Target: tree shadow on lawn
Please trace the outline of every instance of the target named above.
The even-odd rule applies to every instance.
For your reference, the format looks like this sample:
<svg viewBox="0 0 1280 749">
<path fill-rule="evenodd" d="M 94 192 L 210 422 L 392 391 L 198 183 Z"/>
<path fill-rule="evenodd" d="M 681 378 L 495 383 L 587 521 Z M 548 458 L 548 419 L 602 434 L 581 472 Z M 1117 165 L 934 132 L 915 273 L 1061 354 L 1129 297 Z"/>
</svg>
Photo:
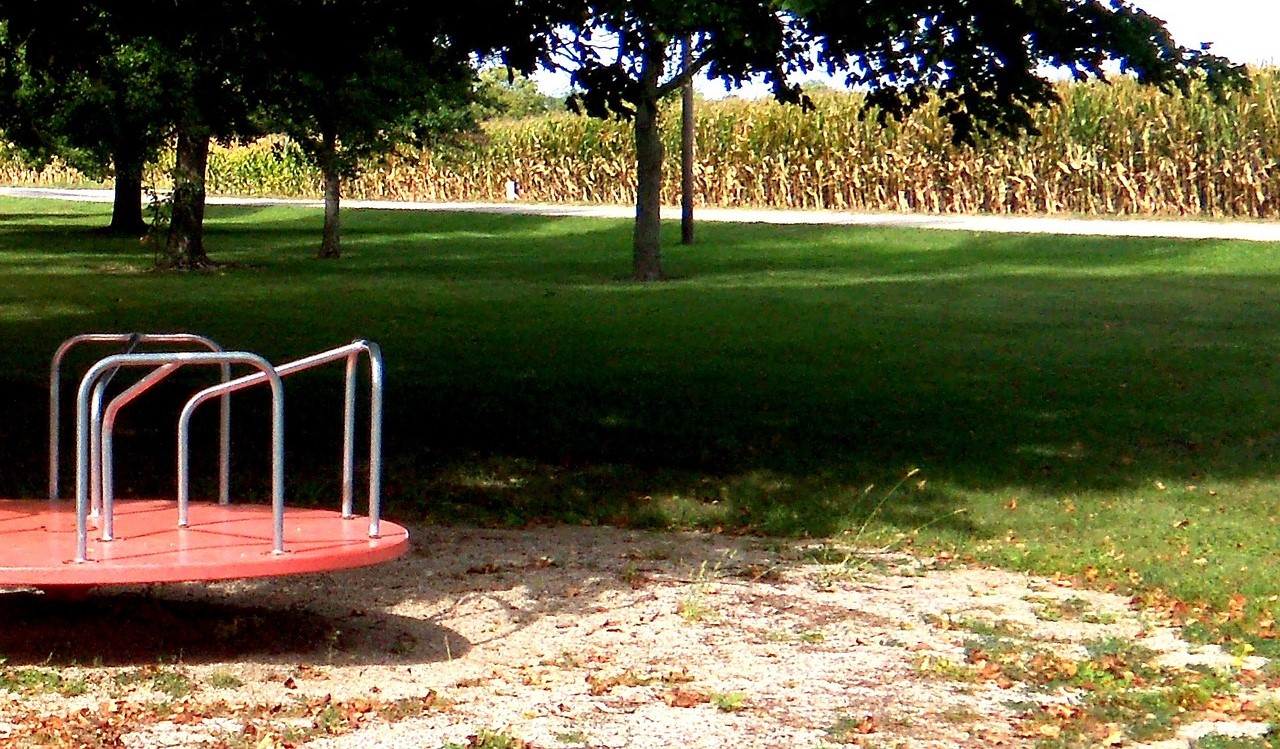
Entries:
<svg viewBox="0 0 1280 749">
<path fill-rule="evenodd" d="M 855 524 L 873 512 L 906 531 L 927 522 L 950 522 L 958 533 L 979 533 L 959 511 L 964 491 L 1041 491 L 1052 495 L 1130 489 L 1151 481 L 1268 478 L 1280 467 L 1280 414 L 1271 408 L 1279 311 L 1273 303 L 1274 275 L 1244 259 L 1236 271 L 1209 272 L 1215 257 L 1236 251 L 1237 243 L 950 234 L 821 227 L 714 227 L 703 239 L 726 247 L 671 250 L 672 265 L 690 270 L 683 281 L 647 286 L 597 280 L 620 259 L 591 246 L 556 256 L 557 238 L 523 239 L 519 227 L 550 227 L 561 218 L 501 217 L 515 233 L 499 240 L 475 236 L 474 218 L 429 214 L 408 218 L 369 213 L 374 237 L 380 223 L 439 232 L 443 239 L 369 244 L 355 263 L 313 265 L 322 271 L 277 272 L 272 285 L 225 284 L 206 297 L 145 299 L 121 319 L 140 328 L 182 328 L 198 317 L 223 342 L 290 358 L 363 335 L 381 343 L 388 358 L 388 505 L 407 513 L 501 522 L 575 519 L 658 524 L 687 504 L 721 508 L 708 516 L 735 530 L 819 533 Z M 290 433 L 325 435 L 297 444 L 289 465 L 321 495 L 331 486 L 336 416 L 310 407 L 290 410 Z M 10 338 L 61 340 L 65 325 L 10 321 L 0 326 Z M 244 476 L 259 478 L 264 434 L 244 429 Z M 19 465 L 38 466 L 42 445 L 8 432 Z M 927 488 L 882 494 L 913 467 L 922 469 Z M 591 238 L 607 249 L 625 244 L 625 232 L 603 223 Z M 335 374 L 290 396 L 292 403 L 335 389 Z M 35 394 L 13 416 L 22 425 L 42 424 Z M 172 481 L 167 457 L 154 461 L 155 485 Z M 494 290 L 479 294 L 456 284 L 457 279 L 491 281 Z M 421 257 L 438 243 L 457 254 L 436 262 Z M 263 334 L 261 344 L 244 344 L 246 321 Z M 155 428 L 155 440 L 171 438 L 170 424 Z"/>
<path fill-rule="evenodd" d="M 438 212 L 352 210 L 344 213 L 343 234 L 349 249 L 394 251 L 404 237 L 415 237 L 420 245 L 425 241 L 501 242 L 504 234 L 520 237 L 563 220 L 552 217 L 509 215 L 472 215 Z M 215 261 L 247 254 L 270 258 L 280 252 L 287 258 L 294 250 L 310 261 L 319 245 L 323 226 L 323 208 L 302 206 L 239 206 L 211 205 L 207 207 L 205 231 L 206 248 Z M 137 237 L 110 236 L 102 231 L 110 219 L 110 206 L 98 212 L 17 213 L 0 215 L 0 257 L 9 252 L 44 252 L 56 258 L 64 254 L 125 253 L 147 254 Z M 341 263 L 325 263 L 322 267 L 327 270 Z M 477 221 L 482 221 L 484 230 L 477 232 Z"/>
<path fill-rule="evenodd" d="M 1197 277 L 1057 280 L 1009 294 L 987 280 L 918 282 L 864 299 L 823 321 L 796 306 L 824 304 L 823 299 L 798 300 L 759 327 L 725 324 L 697 345 L 697 312 L 677 352 L 660 339 L 672 326 L 651 337 L 641 329 L 608 355 L 554 335 L 556 356 L 576 362 L 565 368 L 525 347 L 520 360 L 494 356 L 495 346 L 425 392 L 400 392 L 401 416 L 419 426 L 414 436 L 444 463 L 467 461 L 466 452 L 501 467 L 504 457 L 556 468 L 590 488 L 592 469 L 604 469 L 596 483 L 619 496 L 618 514 L 643 513 L 644 497 L 661 493 L 728 505 L 737 491 L 748 495 L 743 513 L 758 524 L 772 503 L 790 504 L 809 518 L 790 527 L 820 533 L 867 515 L 879 494 L 841 513 L 830 504 L 868 482 L 883 488 L 915 466 L 935 485 L 927 494 L 905 494 L 879 511 L 904 531 L 961 508 L 938 484 L 964 491 L 1034 491 L 1054 495 L 1134 489 L 1158 479 L 1172 483 L 1271 477 L 1280 466 L 1280 415 L 1272 406 L 1272 384 L 1279 373 L 1272 351 L 1280 314 L 1271 302 L 1273 277 Z M 530 477 L 507 468 L 515 488 L 457 487 L 460 510 L 476 500 L 487 503 L 499 519 L 505 502 L 519 518 L 547 487 L 523 491 Z M 765 294 L 743 301 L 739 320 L 769 305 Z M 697 311 L 692 291 L 671 306 Z M 724 526 L 743 527 L 731 513 Z M 747 487 L 778 484 L 773 492 Z M 973 530 L 955 517 L 958 532 Z M 916 512 L 927 495 L 928 511 Z"/>
<path fill-rule="evenodd" d="M 22 224 L 20 228 L 24 230 L 31 229 L 39 230 L 40 226 L 47 226 L 46 221 L 51 220 L 82 220 L 86 218 L 85 214 L 72 211 L 42 213 L 34 212 L 0 212 L 0 224 Z M 2 231 L 8 231 L 7 227 Z"/>
</svg>

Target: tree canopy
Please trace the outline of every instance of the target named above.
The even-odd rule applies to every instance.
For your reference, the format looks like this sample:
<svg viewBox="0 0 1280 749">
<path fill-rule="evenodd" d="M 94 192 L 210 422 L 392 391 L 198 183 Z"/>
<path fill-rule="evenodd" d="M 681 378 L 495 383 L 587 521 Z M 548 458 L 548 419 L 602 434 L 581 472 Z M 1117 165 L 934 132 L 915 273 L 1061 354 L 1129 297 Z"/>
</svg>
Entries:
<svg viewBox="0 0 1280 749">
<path fill-rule="evenodd" d="M 55 156 L 94 178 L 113 177 L 117 193 L 110 227 L 113 232 L 139 235 L 145 230 L 139 198 L 144 164 L 155 157 L 165 142 L 171 117 L 165 92 L 175 87 L 174 71 L 166 68 L 154 44 L 130 35 L 125 18 L 113 16 L 97 3 L 55 1 L 37 3 L 0 1 L 0 128 L 31 162 L 46 163 Z"/>
<path fill-rule="evenodd" d="M 327 3 L 320 5 L 300 1 L 263 6 L 272 41 L 272 65 L 262 112 L 264 128 L 288 136 L 323 173 L 326 210 L 320 257 L 339 257 L 339 205 L 341 180 L 355 176 L 365 163 L 407 144 L 420 145 L 468 129 L 472 124 L 470 104 L 474 93 L 470 51 L 453 44 L 440 17 L 421 12 L 408 13 L 395 2 Z"/>
<path fill-rule="evenodd" d="M 289 0 L 278 3 L 225 0 L 0 0 L 0 127 L 32 155 L 57 154 L 95 174 L 111 168 L 117 179 L 117 206 L 131 206 L 130 227 L 140 229 L 141 166 L 166 142 L 176 142 L 171 219 L 162 263 L 171 267 L 202 267 L 210 262 L 203 248 L 204 183 L 209 141 L 254 137 L 268 129 L 292 136 L 324 171 L 330 184 L 357 169 L 360 161 L 402 143 L 457 129 L 469 122 L 475 74 L 471 56 L 493 57 L 520 70 L 531 70 L 553 32 L 579 6 L 560 0 L 479 0 L 451 8 L 396 0 Z"/>
<path fill-rule="evenodd" d="M 843 77 L 847 86 L 869 89 L 868 104 L 888 116 L 900 118 L 936 94 L 942 98 L 956 141 L 966 141 L 982 131 L 1011 137 L 1034 129 L 1027 109 L 1058 102 L 1048 74 L 1064 70 L 1077 80 L 1106 77 L 1109 63 L 1122 74 L 1132 74 L 1142 83 L 1185 89 L 1193 78 L 1205 78 L 1216 90 L 1245 80 L 1244 68 L 1206 50 L 1179 47 L 1161 21 L 1125 0 L 908 0 L 897 2 L 840 3 L 832 0 L 788 0 L 789 10 L 797 15 L 811 58 L 829 73 Z"/>
<path fill-rule="evenodd" d="M 273 62 L 274 47 L 258 4 L 250 0 L 134 0 L 130 28 L 137 37 L 155 45 L 169 68 L 177 71 L 175 86 L 164 93 L 173 111 L 172 125 L 176 143 L 170 221 L 161 264 L 173 268 L 202 268 L 212 264 L 204 249 L 203 226 L 208 149 L 211 141 L 253 137 L 262 133 L 254 116 L 266 95 L 265 76 Z"/>
<path fill-rule="evenodd" d="M 210 138 L 251 137 L 265 130 L 288 133 L 320 165 L 333 198 L 332 255 L 336 250 L 337 184 L 365 159 L 402 143 L 465 125 L 476 76 L 471 61 L 493 57 L 521 72 L 540 64 L 572 73 L 571 108 L 596 117 L 623 117 L 634 121 L 638 167 L 634 277 L 648 282 L 663 276 L 659 241 L 662 146 L 658 131 L 659 101 L 699 74 L 736 86 L 761 77 L 782 102 L 805 103 L 797 75 L 823 69 L 868 92 L 868 104 L 882 117 L 901 117 L 936 96 L 958 142 L 984 134 L 1015 136 L 1033 129 L 1029 109 L 1056 101 L 1049 71 L 1062 68 L 1078 78 L 1105 77 L 1111 68 L 1156 86 L 1183 87 L 1199 76 L 1217 88 L 1245 80 L 1243 69 L 1208 52 L 1179 47 L 1159 20 L 1124 0 L 477 0 L 448 8 L 400 0 L 66 0 L 0 0 L 0 128 L 34 154 L 58 153 L 99 170 L 111 163 L 119 184 L 136 193 L 143 163 L 168 136 L 176 140 L 173 215 L 166 262 L 180 268 L 206 264 L 201 235 L 205 165 Z M 688 59 L 678 59 L 679 45 L 688 41 Z"/>
<path fill-rule="evenodd" d="M 634 276 L 643 282 L 661 278 L 659 189 L 663 154 L 657 128 L 658 101 L 701 72 L 735 87 L 756 76 L 762 78 L 780 101 L 804 104 L 803 92 L 792 79 L 821 68 L 868 92 L 868 104 L 885 117 L 899 118 L 937 96 L 959 142 L 985 132 L 1011 137 L 1033 130 L 1028 109 L 1057 101 L 1049 78 L 1051 68 L 1063 68 L 1078 78 L 1105 77 L 1109 62 L 1144 82 L 1162 86 L 1185 86 L 1198 75 L 1221 87 L 1244 79 L 1244 69 L 1205 51 L 1178 47 L 1160 20 L 1122 0 L 699 0 L 587 0 L 582 17 L 566 26 L 543 63 L 572 73 L 571 105 L 590 116 L 632 118 L 635 127 L 638 167 Z M 693 52 L 688 66 L 674 64 L 680 41 L 689 37 Z"/>
<path fill-rule="evenodd" d="M 474 112 L 478 120 L 498 118 L 521 118 L 541 115 L 564 110 L 566 102 L 564 97 L 551 96 L 540 91 L 533 79 L 501 65 L 489 65 L 481 68 L 478 74 L 478 86 Z"/>
</svg>

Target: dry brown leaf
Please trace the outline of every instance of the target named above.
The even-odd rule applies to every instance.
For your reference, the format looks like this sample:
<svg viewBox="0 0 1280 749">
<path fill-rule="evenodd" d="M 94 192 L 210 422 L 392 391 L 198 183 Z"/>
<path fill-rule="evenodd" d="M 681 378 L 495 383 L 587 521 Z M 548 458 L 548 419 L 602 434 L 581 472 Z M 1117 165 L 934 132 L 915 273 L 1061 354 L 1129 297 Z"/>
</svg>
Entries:
<svg viewBox="0 0 1280 749">
<path fill-rule="evenodd" d="M 672 707 L 689 708 L 702 704 L 710 703 L 710 696 L 701 692 L 675 687 L 663 693 L 661 698 L 664 703 Z"/>
<path fill-rule="evenodd" d="M 1081 713 L 1081 708 L 1073 705 L 1063 704 L 1052 704 L 1045 706 L 1044 710 L 1045 714 L 1052 718 L 1062 721 L 1070 720 L 1075 718 Z"/>
</svg>

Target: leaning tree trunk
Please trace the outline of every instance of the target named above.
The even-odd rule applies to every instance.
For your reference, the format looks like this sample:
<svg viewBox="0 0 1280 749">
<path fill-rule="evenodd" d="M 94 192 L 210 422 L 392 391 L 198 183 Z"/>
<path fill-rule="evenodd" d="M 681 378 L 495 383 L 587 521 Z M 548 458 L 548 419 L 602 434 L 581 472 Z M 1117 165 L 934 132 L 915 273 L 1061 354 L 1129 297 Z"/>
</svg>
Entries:
<svg viewBox="0 0 1280 749">
<path fill-rule="evenodd" d="M 324 223 L 321 247 L 318 256 L 320 258 L 337 258 L 341 257 L 340 234 L 340 174 L 337 167 L 336 146 L 336 139 L 332 133 L 324 133 L 323 151 L 319 160 L 324 182 Z"/>
<path fill-rule="evenodd" d="M 661 73 L 661 63 L 654 64 L 647 60 L 642 78 L 643 93 L 636 107 L 635 132 L 637 155 L 637 203 L 633 253 L 633 272 L 635 280 L 645 282 L 660 280 L 662 276 L 660 241 L 661 217 L 661 195 L 663 146 L 659 129 L 657 83 Z"/>
<path fill-rule="evenodd" d="M 173 269 L 198 269 L 214 265 L 203 248 L 203 225 L 205 205 L 205 183 L 210 135 L 204 128 L 183 127 L 178 132 L 175 164 L 173 176 L 172 211 L 168 238 L 160 266 Z"/>
<path fill-rule="evenodd" d="M 114 196 L 112 218 L 108 230 L 112 234 L 137 237 L 147 233 L 147 224 L 143 217 L 141 198 L 144 161 L 137 148 L 133 144 L 119 143 L 113 152 L 114 178 L 113 190 Z"/>
</svg>

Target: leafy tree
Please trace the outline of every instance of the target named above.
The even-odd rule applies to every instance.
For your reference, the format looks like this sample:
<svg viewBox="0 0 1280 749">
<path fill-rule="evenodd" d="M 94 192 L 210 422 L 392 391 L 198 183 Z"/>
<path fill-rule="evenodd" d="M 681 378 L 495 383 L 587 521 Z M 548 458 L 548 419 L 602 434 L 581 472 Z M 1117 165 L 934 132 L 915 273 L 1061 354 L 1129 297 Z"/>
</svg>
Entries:
<svg viewBox="0 0 1280 749">
<path fill-rule="evenodd" d="M 254 0 L 135 0 L 117 5 L 116 14 L 129 19 L 127 26 L 134 39 L 145 41 L 171 75 L 171 86 L 164 92 L 176 144 L 171 215 L 159 265 L 175 269 L 198 269 L 213 265 L 204 248 L 203 226 L 208 148 L 213 139 L 229 140 L 261 134 L 251 115 L 257 111 L 266 89 L 265 77 L 270 69 L 272 46 Z"/>
<path fill-rule="evenodd" d="M 56 156 L 93 178 L 113 177 L 115 197 L 110 232 L 137 235 L 146 231 L 141 205 L 141 187 L 144 164 L 155 157 L 166 140 L 168 118 L 163 94 L 173 83 L 153 50 L 145 41 L 129 38 L 125 27 L 99 3 L 47 0 L 40 2 L 0 2 L 0 125 L 7 139 L 15 143 L 29 162 L 43 164 Z"/>
<path fill-rule="evenodd" d="M 964 141 L 986 132 L 1009 136 L 1033 130 L 1028 109 L 1056 101 L 1045 66 L 1065 67 L 1078 78 L 1103 77 L 1108 59 L 1145 82 L 1163 86 L 1185 86 L 1194 75 L 1205 75 L 1217 86 L 1244 79 L 1243 69 L 1217 56 L 1178 47 L 1159 20 L 1121 0 L 747 0 L 587 0 L 587 12 L 564 28 L 543 64 L 572 72 L 571 106 L 592 116 L 630 118 L 634 123 L 638 164 L 637 209 L 633 259 L 635 279 L 649 282 L 663 277 L 660 250 L 660 192 L 663 149 L 658 130 L 658 102 L 701 73 L 734 86 L 760 75 L 782 102 L 805 103 L 803 92 L 788 78 L 820 67 L 870 91 L 868 101 L 884 117 L 901 117 L 938 95 L 958 141 Z M 680 41 L 686 36 L 694 40 L 689 65 L 673 64 Z"/>
<path fill-rule="evenodd" d="M 6 105 L 0 122 L 34 153 L 91 153 L 89 162 L 105 165 L 110 150 L 121 196 L 141 179 L 123 179 L 166 136 L 176 142 L 171 218 L 160 264 L 175 268 L 198 268 L 212 264 L 203 245 L 205 178 L 210 140 L 255 137 L 264 119 L 293 134 L 324 169 L 333 199 L 326 248 L 337 248 L 337 176 L 353 173 L 361 158 L 381 152 L 410 137 L 452 131 L 469 120 L 471 108 L 454 105 L 471 97 L 474 74 L 468 54 L 497 57 L 517 70 L 528 71 L 553 40 L 555 26 L 581 13 L 580 0 L 476 0 L 449 9 L 405 0 L 298 0 L 276 3 L 229 0 L 0 0 L 0 105 Z M 138 142 L 79 141 L 77 129 L 102 134 L 115 125 Z M 141 217 L 137 194 L 128 202 Z"/>
<path fill-rule="evenodd" d="M 271 40 L 267 111 L 269 127 L 292 137 L 324 173 L 326 216 L 320 256 L 333 258 L 340 254 L 339 208 L 341 179 L 355 175 L 366 161 L 406 144 L 429 145 L 474 127 L 475 100 L 479 95 L 472 58 L 494 59 L 517 71 L 530 71 L 554 39 L 554 28 L 581 13 L 580 0 L 477 0 L 449 8 L 397 0 L 298 0 L 262 5 L 257 11 Z M 303 16 L 311 21 L 304 25 L 297 22 Z"/>
<path fill-rule="evenodd" d="M 1076 79 L 1105 78 L 1108 61 L 1144 83 L 1186 90 L 1193 78 L 1204 77 L 1215 91 L 1247 83 L 1246 69 L 1204 49 L 1191 50 L 1178 46 L 1161 21 L 1125 0 L 909 0 L 902 2 L 870 2 L 870 9 L 831 0 L 788 0 L 789 9 L 800 17 L 810 53 L 831 74 L 843 75 L 847 85 L 869 88 L 868 105 L 879 109 L 881 118 L 901 118 L 936 94 L 940 96 L 956 142 L 969 142 L 978 134 L 1016 135 L 1035 131 L 1028 110 L 1034 106 L 1057 104 L 1058 97 L 1046 75 L 1047 69 L 1064 69 Z"/>
<path fill-rule="evenodd" d="M 500 65 L 483 67 L 479 73 L 475 110 L 477 119 L 482 120 L 502 117 L 515 118 L 531 117 L 564 110 L 566 98 L 543 94 L 531 78 Z"/>
<path fill-rule="evenodd" d="M 575 110 L 595 117 L 619 117 L 633 120 L 637 155 L 638 192 L 633 257 L 635 279 L 648 282 L 662 277 L 659 236 L 661 175 L 663 152 L 658 122 L 659 100 L 680 89 L 688 79 L 704 70 L 731 83 L 742 84 L 755 72 L 765 72 L 779 84 L 778 94 L 786 98 L 784 65 L 790 57 L 798 57 L 804 49 L 771 0 L 701 0 L 692 3 L 669 0 L 590 0 L 587 13 L 561 33 L 563 41 L 546 59 L 547 66 L 571 71 L 573 88 L 568 104 Z M 686 36 L 692 40 L 689 66 L 672 65 L 676 47 Z"/>
<path fill-rule="evenodd" d="M 324 175 L 325 220 L 320 257 L 340 257 L 340 181 L 358 174 L 363 164 L 407 144 L 422 145 L 472 127 L 471 106 L 474 72 L 468 51 L 452 43 L 438 19 L 401 12 L 395 2 L 328 2 L 302 12 L 302 4 L 279 3 L 263 6 L 272 41 L 272 70 L 265 107 L 267 129 L 289 135 Z M 299 16 L 308 16 L 309 24 L 298 24 Z M 425 34 L 435 43 L 422 43 Z M 435 24 L 434 32 L 423 23 Z"/>
</svg>

